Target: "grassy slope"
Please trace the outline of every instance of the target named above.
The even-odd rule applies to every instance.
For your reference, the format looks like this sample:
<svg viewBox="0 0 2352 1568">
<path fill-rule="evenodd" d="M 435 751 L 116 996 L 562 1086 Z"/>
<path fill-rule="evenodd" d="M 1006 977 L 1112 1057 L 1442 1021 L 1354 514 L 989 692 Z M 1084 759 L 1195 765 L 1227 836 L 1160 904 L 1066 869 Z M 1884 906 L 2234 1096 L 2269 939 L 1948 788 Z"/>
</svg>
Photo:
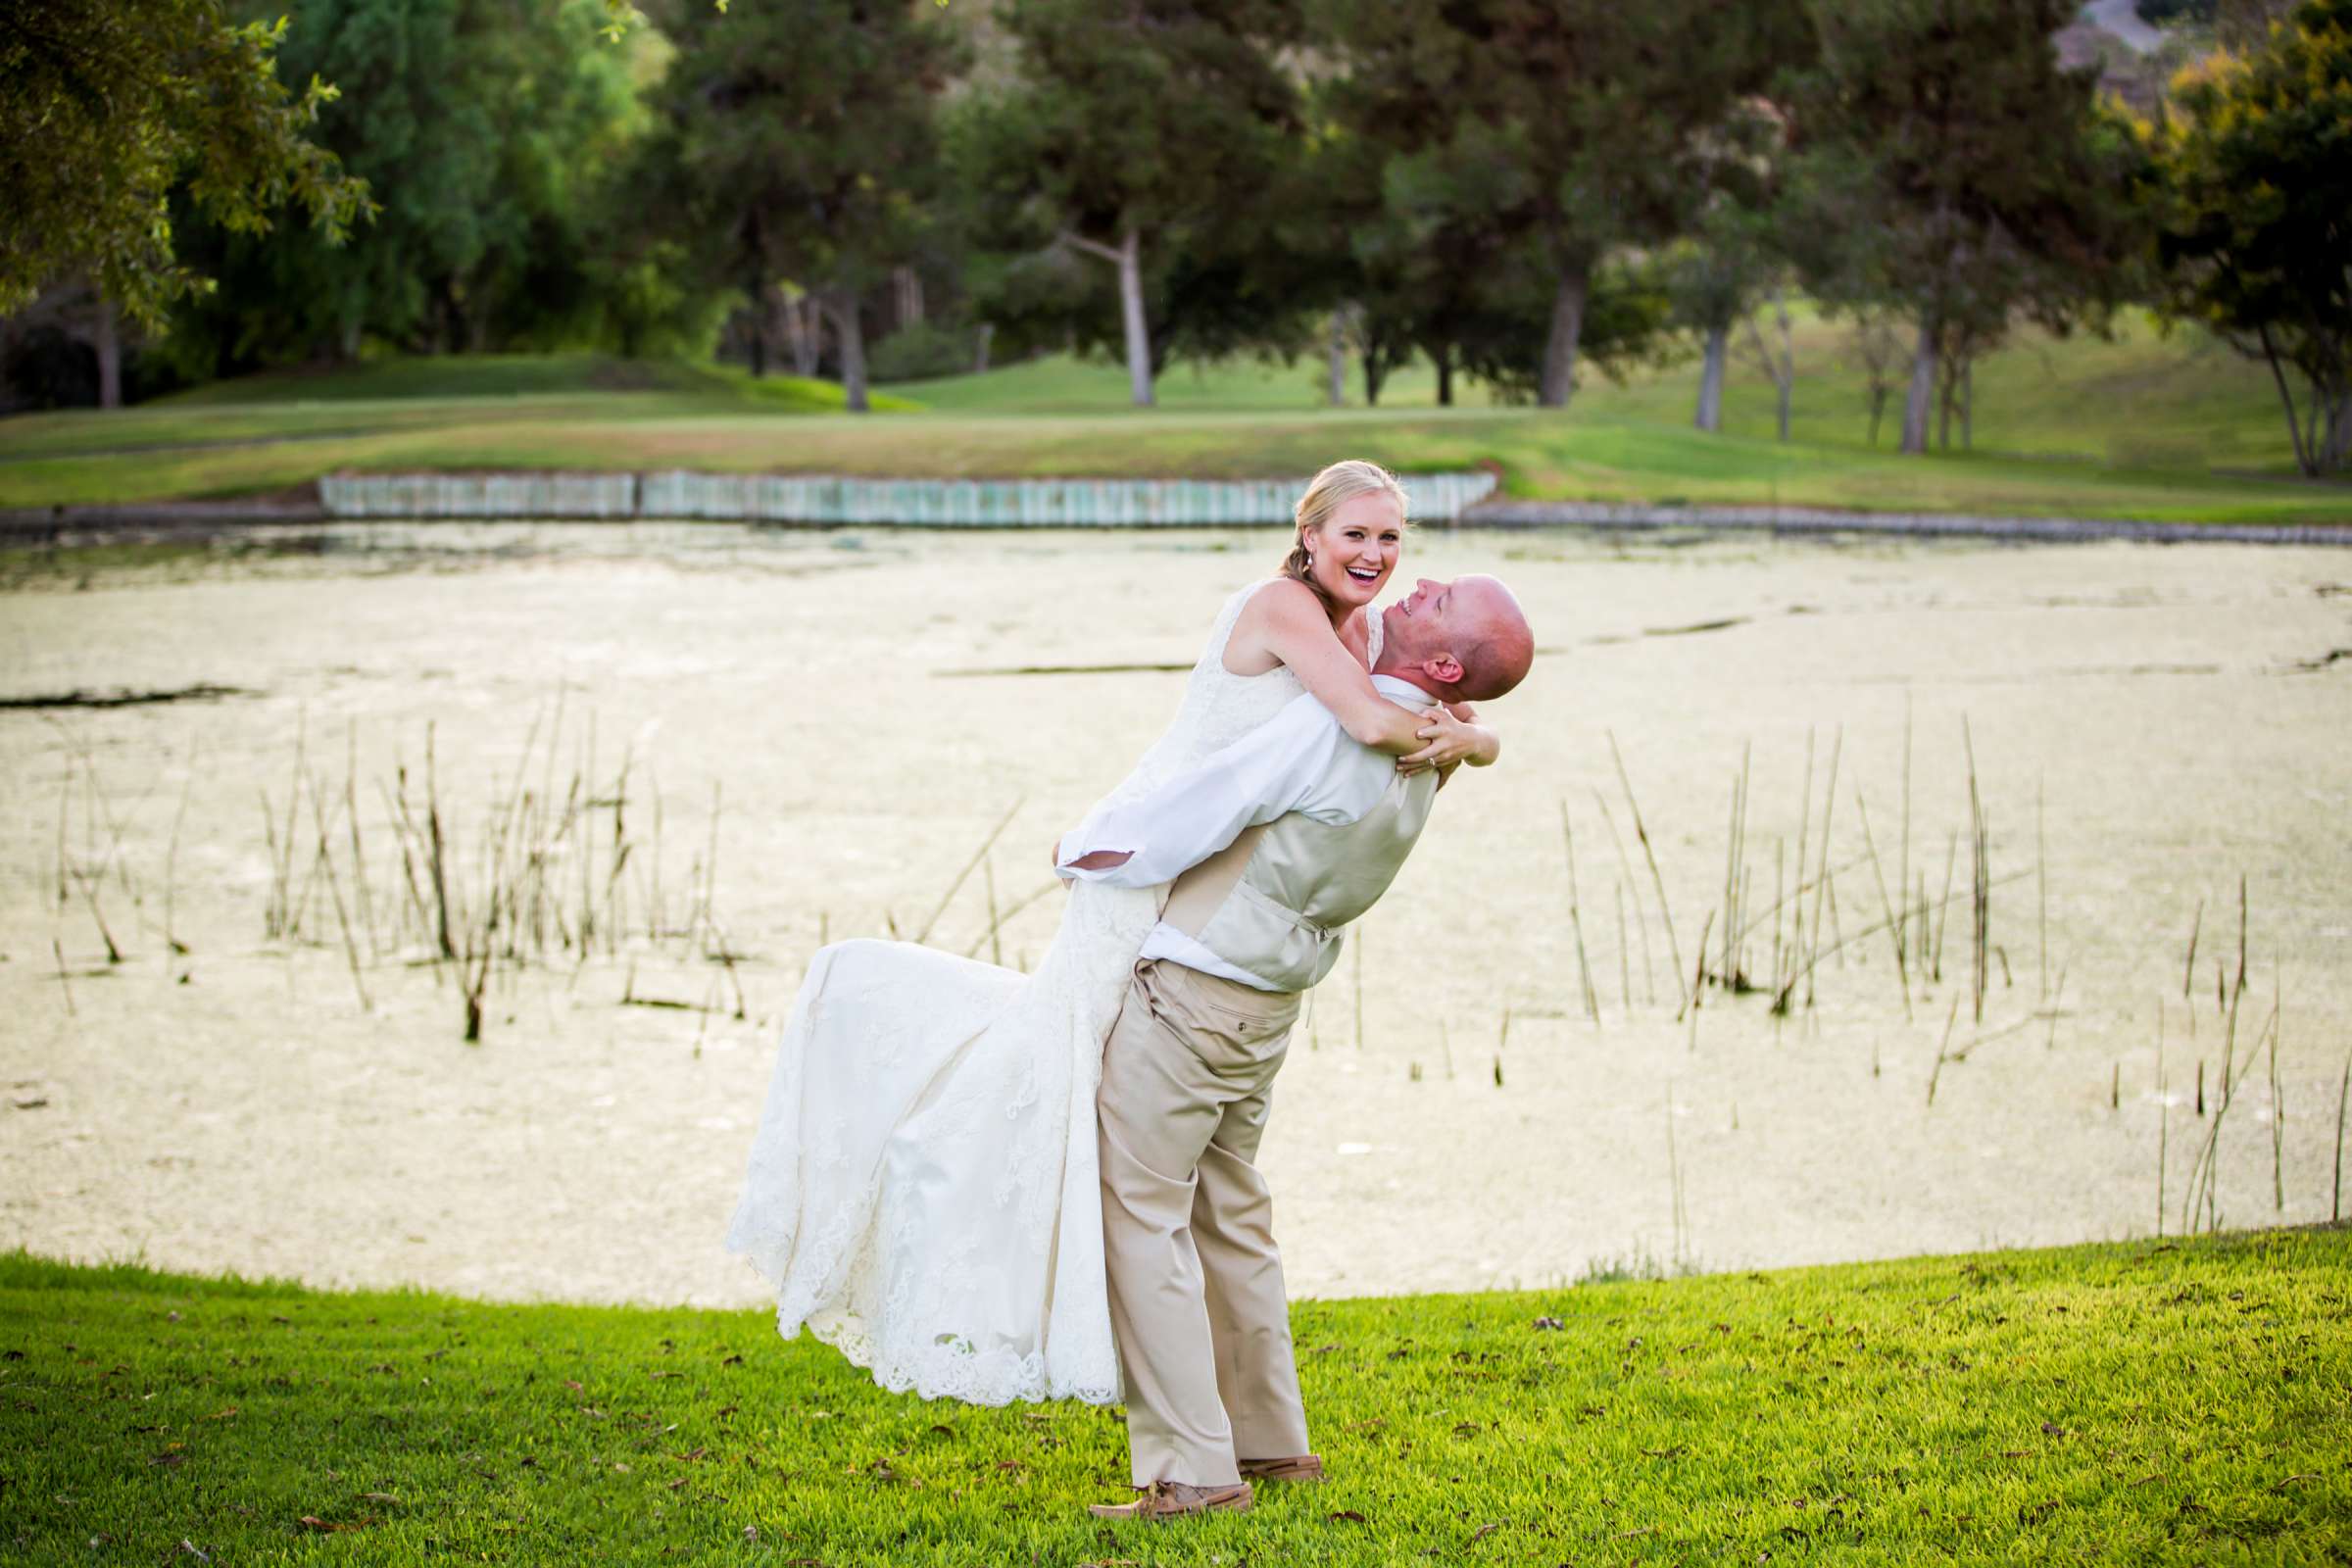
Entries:
<svg viewBox="0 0 2352 1568">
<path fill-rule="evenodd" d="M 1840 367 L 1844 331 L 1806 317 L 1799 320 L 1795 441 L 1774 441 L 1771 389 L 1753 370 L 1733 376 L 1724 436 L 1690 429 L 1692 366 L 1644 372 L 1620 385 L 1596 378 L 1566 416 L 1472 404 L 1439 411 L 1426 367 L 1399 372 L 1377 410 L 1324 410 L 1312 366 L 1180 368 L 1162 379 L 1158 412 L 1127 411 L 1118 368 L 1054 359 L 898 390 L 929 412 L 880 421 L 822 412 L 837 389 L 780 378 L 754 383 L 737 371 L 589 359 L 398 362 L 323 377 L 285 376 L 227 384 L 113 415 L 42 415 L 0 421 L 0 506 L 249 494 L 298 484 L 336 468 L 659 467 L 935 475 L 1300 475 L 1347 452 L 1422 469 L 1499 463 L 1510 493 L 1536 497 L 2226 520 L 2309 520 L 2352 518 L 2352 489 L 2294 481 L 2261 372 L 2206 339 L 2132 324 L 2116 343 L 2023 338 L 1981 368 L 1976 453 L 1908 461 L 1867 444 L 1859 371 Z"/>
<path fill-rule="evenodd" d="M 823 1346 L 775 1341 L 766 1313 L 491 1305 L 426 1294 L 338 1294 L 0 1256 L 0 1535 L 28 1562 L 181 1560 L 183 1541 L 219 1561 L 847 1563 L 1272 1563 L 1760 1561 L 2327 1561 L 2352 1554 L 2352 1232 L 2341 1227 L 2168 1244 L 2141 1243 L 1494 1295 L 1298 1303 L 1294 1314 L 1306 1393 L 1331 1485 L 1265 1489 L 1255 1512 L 1157 1530 L 1095 1525 L 1080 1506 L 1114 1494 L 1125 1473 L 1122 1431 L 1112 1414 L 1073 1404 L 984 1410 L 884 1395 Z"/>
</svg>

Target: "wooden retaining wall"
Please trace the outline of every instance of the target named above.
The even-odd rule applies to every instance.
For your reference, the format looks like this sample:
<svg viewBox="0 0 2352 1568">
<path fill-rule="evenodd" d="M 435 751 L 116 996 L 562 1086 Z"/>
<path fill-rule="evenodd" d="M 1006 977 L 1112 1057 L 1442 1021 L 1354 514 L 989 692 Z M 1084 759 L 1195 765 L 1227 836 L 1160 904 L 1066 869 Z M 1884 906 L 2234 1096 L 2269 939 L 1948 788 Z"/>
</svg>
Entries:
<svg viewBox="0 0 2352 1568">
<path fill-rule="evenodd" d="M 334 518 L 697 519 L 809 525 L 887 524 L 957 528 L 1056 527 L 1137 528 L 1288 523 L 1307 479 L 1232 480 L 1027 479 L 1023 480 L 910 480 L 671 471 L 640 474 L 519 473 L 514 474 L 338 475 L 318 480 L 319 501 Z M 1416 520 L 1449 520 L 1495 489 L 1492 473 L 1401 475 Z"/>
</svg>

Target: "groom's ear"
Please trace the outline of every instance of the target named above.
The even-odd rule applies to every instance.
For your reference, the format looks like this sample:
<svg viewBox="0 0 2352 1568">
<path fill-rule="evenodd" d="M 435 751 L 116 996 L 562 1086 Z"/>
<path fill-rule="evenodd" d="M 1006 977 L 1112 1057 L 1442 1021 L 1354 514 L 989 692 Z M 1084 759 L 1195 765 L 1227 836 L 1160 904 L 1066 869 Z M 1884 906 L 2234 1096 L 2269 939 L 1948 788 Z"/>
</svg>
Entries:
<svg viewBox="0 0 2352 1568">
<path fill-rule="evenodd" d="M 1459 683 L 1465 672 L 1463 664 L 1450 653 L 1441 653 L 1423 661 L 1420 667 L 1432 680 L 1444 686 L 1452 687 Z"/>
</svg>

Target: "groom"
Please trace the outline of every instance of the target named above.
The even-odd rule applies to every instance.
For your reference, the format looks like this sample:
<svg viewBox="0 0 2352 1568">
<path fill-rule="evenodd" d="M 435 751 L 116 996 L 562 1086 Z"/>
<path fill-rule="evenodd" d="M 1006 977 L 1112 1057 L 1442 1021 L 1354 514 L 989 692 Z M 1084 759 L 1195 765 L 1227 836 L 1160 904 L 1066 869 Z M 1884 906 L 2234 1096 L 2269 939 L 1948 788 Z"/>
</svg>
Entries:
<svg viewBox="0 0 2352 1568">
<path fill-rule="evenodd" d="M 1337 960 L 1341 929 L 1370 907 L 1393 881 L 1426 822 L 1439 782 L 1428 770 L 1401 776 L 1389 756 L 1354 743 L 1315 699 L 1301 695 L 1269 723 L 1138 801 L 1102 811 L 1058 848 L 1059 874 L 1141 888 L 1174 882 L 1160 920 L 1148 937 L 1105 1051 L 1098 1097 L 1102 1195 L 1109 1302 L 1127 1400 L 1134 1502 L 1091 1507 L 1097 1517 L 1159 1519 L 1250 1505 L 1250 1478 L 1322 1480 L 1322 1460 L 1309 1450 L 1267 1188 L 1253 1162 L 1299 999 Z M 1515 600 L 1496 578 L 1473 576 L 1421 584 L 1385 613 L 1374 687 L 1406 707 L 1498 698 L 1519 683 L 1532 663 L 1533 637 Z"/>
</svg>

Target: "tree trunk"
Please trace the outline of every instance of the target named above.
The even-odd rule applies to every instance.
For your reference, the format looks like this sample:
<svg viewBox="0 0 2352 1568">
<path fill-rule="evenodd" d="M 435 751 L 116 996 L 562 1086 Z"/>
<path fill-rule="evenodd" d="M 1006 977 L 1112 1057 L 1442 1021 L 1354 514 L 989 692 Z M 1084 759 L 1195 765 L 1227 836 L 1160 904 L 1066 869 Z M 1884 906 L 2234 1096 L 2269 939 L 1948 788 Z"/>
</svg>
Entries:
<svg viewBox="0 0 2352 1568">
<path fill-rule="evenodd" d="M 981 322 L 976 330 L 973 371 L 975 375 L 988 373 L 990 362 L 990 350 L 995 328 L 993 323 Z"/>
<path fill-rule="evenodd" d="M 903 327 L 920 324 L 925 318 L 925 301 L 920 275 L 913 268 L 903 266 L 894 270 L 893 280 L 897 325 Z"/>
<path fill-rule="evenodd" d="M 1440 407 L 1450 407 L 1453 403 L 1453 389 L 1452 380 L 1453 368 L 1450 343 L 1441 346 L 1435 357 L 1437 375 L 1437 400 Z"/>
<path fill-rule="evenodd" d="M 1705 341 L 1702 372 L 1693 426 L 1703 432 L 1720 433 L 1723 389 L 1728 349 L 1728 323 L 1715 322 L 1708 325 Z"/>
<path fill-rule="evenodd" d="M 1362 368 L 1366 408 L 1376 408 L 1388 369 L 1377 343 L 1368 337 L 1364 347 Z"/>
<path fill-rule="evenodd" d="M 1887 389 L 1885 384 L 1874 381 L 1869 390 L 1869 444 L 1875 450 L 1887 394 Z"/>
<path fill-rule="evenodd" d="M 1117 253 L 1118 280 L 1121 300 L 1126 359 L 1130 376 L 1132 404 L 1137 407 L 1153 407 L 1154 399 L 1150 336 L 1147 322 L 1140 264 L 1140 232 L 1129 228 Z"/>
<path fill-rule="evenodd" d="M 763 292 L 758 299 L 746 324 L 747 336 L 747 355 L 751 376 L 756 379 L 763 378 L 767 372 L 767 313 L 765 296 Z"/>
<path fill-rule="evenodd" d="M 2341 472 L 2352 456 L 2352 392 L 2339 387 L 2330 394 L 2314 387 L 2314 398 L 2320 412 L 2324 415 L 2323 427 L 2312 444 L 2317 449 L 2317 471 L 2323 475 Z"/>
<path fill-rule="evenodd" d="M 805 378 L 815 377 L 819 368 L 821 346 L 821 313 L 813 296 L 803 294 L 784 301 L 784 317 L 789 348 L 795 375 Z"/>
<path fill-rule="evenodd" d="M 1790 319 L 1785 290 L 1776 287 L 1774 298 L 1781 352 L 1780 364 L 1774 377 L 1777 391 L 1778 438 L 1783 445 L 1789 442 L 1795 373 Z"/>
<path fill-rule="evenodd" d="M 1346 399 L 1346 339 L 1344 307 L 1332 311 L 1329 322 L 1327 349 L 1327 405 L 1335 408 L 1344 406 Z"/>
<path fill-rule="evenodd" d="M 1589 288 L 1588 270 L 1582 264 L 1565 269 L 1559 273 L 1542 368 L 1538 403 L 1544 408 L 1566 408 L 1573 392 L 1575 364 Z"/>
<path fill-rule="evenodd" d="M 1931 318 L 1922 318 L 1904 412 L 1900 451 L 1908 455 L 1923 455 L 1927 452 L 1930 418 L 1936 389 L 1937 348 L 1935 324 Z"/>
<path fill-rule="evenodd" d="M 122 407 L 122 354 L 115 308 L 111 300 L 102 294 L 98 297 L 94 343 L 98 364 L 100 408 L 110 410 Z"/>
<path fill-rule="evenodd" d="M 845 407 L 850 412 L 864 413 L 869 411 L 865 362 L 858 291 L 848 287 L 838 287 L 832 294 L 829 311 L 832 318 L 840 358 L 841 379 L 845 395 Z"/>
</svg>

